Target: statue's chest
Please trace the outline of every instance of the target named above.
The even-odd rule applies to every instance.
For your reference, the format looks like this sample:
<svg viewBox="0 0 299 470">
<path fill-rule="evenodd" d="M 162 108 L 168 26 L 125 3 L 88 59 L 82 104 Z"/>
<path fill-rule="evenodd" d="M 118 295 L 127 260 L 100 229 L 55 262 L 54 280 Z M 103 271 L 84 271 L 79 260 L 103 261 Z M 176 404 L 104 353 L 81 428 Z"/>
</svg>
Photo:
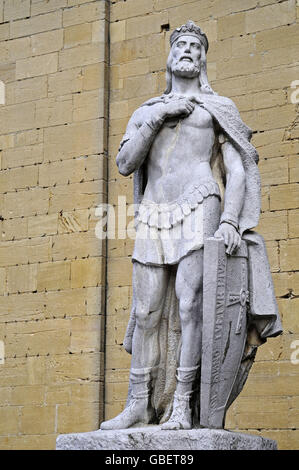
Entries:
<svg viewBox="0 0 299 470">
<path fill-rule="evenodd" d="M 179 133 L 189 135 L 194 133 L 198 134 L 200 130 L 213 129 L 213 121 L 210 113 L 198 105 L 196 105 L 195 109 L 189 116 L 185 117 L 171 119 L 167 119 L 164 123 L 163 128 L 166 134 L 175 134 Z"/>
</svg>

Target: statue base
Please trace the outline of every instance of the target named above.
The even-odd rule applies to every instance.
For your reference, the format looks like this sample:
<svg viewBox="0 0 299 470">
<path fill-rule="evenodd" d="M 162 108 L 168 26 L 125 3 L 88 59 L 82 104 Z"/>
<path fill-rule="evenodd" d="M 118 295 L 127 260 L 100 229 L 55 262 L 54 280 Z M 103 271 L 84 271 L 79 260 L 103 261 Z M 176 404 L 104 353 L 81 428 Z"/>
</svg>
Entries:
<svg viewBox="0 0 299 470">
<path fill-rule="evenodd" d="M 100 430 L 91 432 L 60 435 L 57 438 L 57 450 L 136 450 L 215 450 L 277 450 L 277 445 L 275 441 L 259 436 L 233 432 L 225 430 L 204 429 L 181 430 L 175 431 L 161 430 L 161 426 L 147 426 L 143 427 L 138 427 L 121 430 L 105 431 Z"/>
</svg>

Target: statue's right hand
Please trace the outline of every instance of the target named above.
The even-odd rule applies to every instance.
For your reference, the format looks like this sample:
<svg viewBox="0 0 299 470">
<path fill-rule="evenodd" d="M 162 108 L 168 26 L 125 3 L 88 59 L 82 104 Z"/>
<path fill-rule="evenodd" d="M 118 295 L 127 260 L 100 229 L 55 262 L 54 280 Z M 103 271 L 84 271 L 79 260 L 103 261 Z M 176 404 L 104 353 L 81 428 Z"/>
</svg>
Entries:
<svg viewBox="0 0 299 470">
<path fill-rule="evenodd" d="M 195 105 L 193 102 L 188 99 L 184 97 L 178 97 L 180 98 L 175 98 L 170 101 L 164 105 L 163 113 L 165 118 L 171 118 L 180 116 L 184 116 L 185 117 L 192 113 L 194 109 Z"/>
</svg>

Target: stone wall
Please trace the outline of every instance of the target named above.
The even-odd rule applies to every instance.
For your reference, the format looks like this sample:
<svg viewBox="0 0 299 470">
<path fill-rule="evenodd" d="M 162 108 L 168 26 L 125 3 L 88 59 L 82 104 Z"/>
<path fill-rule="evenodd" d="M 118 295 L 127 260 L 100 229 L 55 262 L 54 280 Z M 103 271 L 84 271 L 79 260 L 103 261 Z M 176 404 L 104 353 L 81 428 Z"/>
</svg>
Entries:
<svg viewBox="0 0 299 470">
<path fill-rule="evenodd" d="M 0 182 L 1 232 L 0 255 L 0 339 L 4 344 L 4 360 L 0 367 L 0 449 L 54 448 L 56 434 L 97 429 L 103 416 L 104 338 L 105 245 L 95 238 L 95 207 L 106 199 L 106 151 L 107 85 L 106 76 L 108 44 L 106 1 L 65 0 L 0 0 L 0 80 L 5 84 L 5 104 L 0 104 L 0 149 L 1 163 Z"/>
<path fill-rule="evenodd" d="M 118 238 L 102 242 L 95 237 L 95 208 L 107 199 L 118 210 L 124 195 L 128 204 L 132 201 L 132 179 L 119 176 L 115 163 L 118 146 L 130 115 L 145 100 L 162 92 L 165 87 L 165 66 L 171 30 L 190 19 L 199 23 L 209 36 L 208 71 L 211 84 L 216 91 L 234 99 L 246 123 L 254 129 L 253 143 L 258 147 L 261 159 L 263 211 L 259 228 L 266 241 L 285 332 L 283 336 L 269 341 L 261 348 L 246 387 L 229 412 L 227 427 L 277 439 L 281 449 L 299 449 L 299 397 L 298 393 L 299 365 L 295 365 L 299 344 L 298 309 L 299 281 L 298 269 L 299 227 L 298 107 L 295 81 L 299 79 L 298 52 L 299 47 L 298 6 L 294 0 L 67 0 L 0 0 L 0 82 L 0 172 L 0 445 L 1 449 L 54 449 L 56 434 L 97 429 L 104 413 L 107 419 L 122 411 L 126 398 L 130 357 L 121 346 L 129 314 L 131 294 L 131 257 L 133 242 L 122 229 Z M 106 156 L 109 141 L 109 165 Z"/>
<path fill-rule="evenodd" d="M 298 272 L 299 258 L 299 189 L 298 139 L 299 135 L 298 108 L 299 95 L 293 87 L 299 86 L 298 54 L 299 50 L 299 8 L 295 0 L 280 1 L 270 0 L 121 0 L 111 2 L 110 22 L 110 109 L 109 132 L 109 203 L 118 205 L 117 194 L 125 195 L 128 203 L 132 202 L 132 179 L 118 175 L 115 162 L 118 146 L 130 115 L 144 101 L 163 92 L 165 88 L 165 67 L 169 46 L 169 35 L 173 29 L 191 19 L 198 23 L 209 37 L 208 68 L 210 82 L 215 91 L 233 99 L 239 108 L 242 118 L 254 131 L 253 142 L 259 149 L 263 207 L 259 230 L 265 237 L 285 332 L 283 336 L 271 340 L 259 350 L 251 375 L 244 390 L 229 412 L 227 428 L 259 434 L 278 440 L 280 449 L 299 449 L 299 366 L 291 362 L 291 354 L 296 361 L 299 342 L 298 312 L 299 278 Z M 106 352 L 106 419 L 116 415 L 125 405 L 130 358 L 121 345 L 130 308 L 132 239 L 108 241 L 108 286 Z"/>
</svg>

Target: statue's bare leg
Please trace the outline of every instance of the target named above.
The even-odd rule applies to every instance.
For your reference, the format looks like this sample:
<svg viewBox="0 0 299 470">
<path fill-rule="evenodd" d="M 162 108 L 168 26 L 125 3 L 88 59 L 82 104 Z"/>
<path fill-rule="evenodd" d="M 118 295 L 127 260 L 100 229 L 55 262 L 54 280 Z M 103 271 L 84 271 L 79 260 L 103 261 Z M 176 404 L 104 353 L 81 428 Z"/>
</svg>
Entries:
<svg viewBox="0 0 299 470">
<path fill-rule="evenodd" d="M 162 313 L 169 275 L 168 269 L 164 267 L 147 266 L 134 261 L 133 272 L 133 286 L 136 303 L 136 325 L 133 337 L 132 350 L 132 358 L 130 374 L 130 380 L 132 391 L 132 397 L 127 407 L 116 417 L 101 424 L 101 429 L 105 430 L 114 429 L 123 429 L 128 428 L 139 422 L 147 423 L 150 422 L 154 415 L 154 411 L 151 406 L 150 393 L 151 395 L 151 382 L 153 374 L 153 369 L 158 365 L 160 360 L 159 341 L 159 325 Z"/>
<path fill-rule="evenodd" d="M 202 337 L 202 295 L 203 273 L 203 249 L 191 253 L 180 262 L 178 267 L 176 281 L 176 292 L 179 302 L 179 307 L 181 326 L 181 350 L 179 364 L 177 371 L 177 385 L 174 398 L 173 411 L 170 419 L 161 427 L 164 429 L 190 429 L 192 426 L 192 411 L 190 405 L 194 384 L 198 371 L 200 360 Z"/>
</svg>

